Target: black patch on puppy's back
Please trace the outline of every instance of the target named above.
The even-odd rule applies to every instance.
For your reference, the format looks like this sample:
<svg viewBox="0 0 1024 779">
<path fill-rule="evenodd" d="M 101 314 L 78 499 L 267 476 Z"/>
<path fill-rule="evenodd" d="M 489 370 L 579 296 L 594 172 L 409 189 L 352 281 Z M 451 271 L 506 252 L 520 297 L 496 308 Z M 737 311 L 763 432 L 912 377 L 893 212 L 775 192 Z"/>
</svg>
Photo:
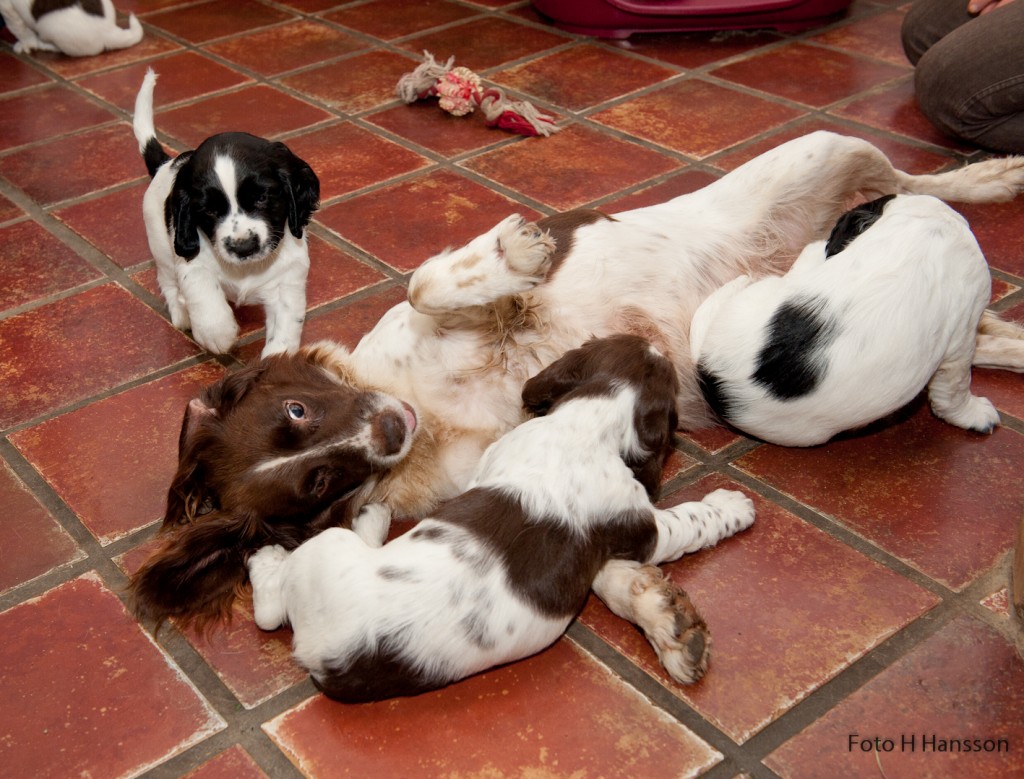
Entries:
<svg viewBox="0 0 1024 779">
<path fill-rule="evenodd" d="M 34 0 L 31 6 L 31 14 L 36 21 L 40 20 L 46 14 L 76 6 L 80 6 L 84 12 L 92 16 L 103 17 L 103 9 L 101 0 Z"/>
<path fill-rule="evenodd" d="M 787 400 L 807 395 L 817 387 L 827 370 L 827 361 L 823 359 L 823 352 L 837 335 L 837 323 L 827 312 L 826 299 L 807 296 L 786 301 L 774 313 L 767 327 L 767 338 L 758 355 L 753 380 L 778 399 Z"/>
<path fill-rule="evenodd" d="M 401 650 L 408 642 L 402 631 L 379 638 L 375 646 L 364 648 L 341 667 L 328 667 L 324 673 L 310 675 L 316 688 L 332 699 L 346 703 L 361 703 L 397 697 L 417 695 L 441 687 L 451 680 L 428 678 L 403 658 Z"/>
<path fill-rule="evenodd" d="M 720 420 L 729 421 L 735 404 L 727 393 L 725 384 L 719 376 L 709 369 L 705 361 L 701 359 L 697 366 L 698 385 L 709 408 Z"/>
<path fill-rule="evenodd" d="M 844 213 L 837 221 L 826 243 L 825 257 L 828 258 L 843 251 L 855 238 L 867 230 L 880 219 L 887 203 L 896 196 L 889 194 L 858 206 Z"/>
</svg>

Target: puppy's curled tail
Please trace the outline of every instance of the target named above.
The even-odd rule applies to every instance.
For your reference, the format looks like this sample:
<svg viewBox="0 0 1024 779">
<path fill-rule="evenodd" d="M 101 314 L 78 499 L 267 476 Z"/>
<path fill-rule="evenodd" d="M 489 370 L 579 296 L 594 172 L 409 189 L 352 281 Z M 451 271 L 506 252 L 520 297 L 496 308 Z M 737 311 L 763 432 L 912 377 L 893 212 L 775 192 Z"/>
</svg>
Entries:
<svg viewBox="0 0 1024 779">
<path fill-rule="evenodd" d="M 121 49 L 128 48 L 138 43 L 142 40 L 144 33 L 142 26 L 134 13 L 129 15 L 127 29 L 114 25 L 106 34 L 104 38 L 104 45 L 106 49 Z"/>
<path fill-rule="evenodd" d="M 139 150 L 146 164 L 149 174 L 152 178 L 157 171 L 170 157 L 157 139 L 153 116 L 153 98 L 157 74 L 150 67 L 146 73 L 141 87 L 136 98 L 133 119 L 133 130 L 139 145 Z"/>
</svg>

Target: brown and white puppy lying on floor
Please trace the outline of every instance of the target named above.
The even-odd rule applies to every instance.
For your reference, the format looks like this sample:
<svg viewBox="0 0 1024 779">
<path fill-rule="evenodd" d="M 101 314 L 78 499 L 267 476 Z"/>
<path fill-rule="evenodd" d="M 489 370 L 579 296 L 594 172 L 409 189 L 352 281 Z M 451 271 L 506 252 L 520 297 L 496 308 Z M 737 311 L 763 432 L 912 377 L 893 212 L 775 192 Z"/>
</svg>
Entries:
<svg viewBox="0 0 1024 779">
<path fill-rule="evenodd" d="M 187 622 L 210 622 L 229 612 L 237 590 L 246 582 L 245 556 L 270 543 L 292 548 L 329 526 L 348 523 L 367 504 L 381 504 L 397 516 L 425 517 L 443 500 L 464 492 L 485 448 L 524 419 L 520 392 L 528 379 L 590 338 L 625 332 L 642 335 L 675 365 L 679 384 L 676 404 L 682 428 L 693 429 L 713 419 L 701 395 L 689 346 L 689 324 L 698 306 L 713 291 L 741 274 L 782 273 L 808 243 L 826 237 L 839 216 L 856 202 L 890 193 L 928 193 L 944 199 L 977 202 L 1009 200 L 1024 189 L 1024 158 L 991 159 L 937 175 L 914 176 L 896 170 L 877 147 L 858 139 L 817 131 L 760 155 L 703 189 L 654 206 L 609 216 L 587 209 L 549 217 L 534 225 L 512 216 L 460 249 L 444 252 L 422 265 L 409 280 L 409 300 L 391 308 L 351 352 L 339 344 L 324 342 L 303 347 L 295 356 L 268 358 L 225 378 L 190 403 L 183 421 L 178 470 L 169 491 L 163 543 L 131 580 L 136 611 L 157 621 L 171 617 Z M 1020 328 L 983 317 L 975 363 L 1024 367 L 1024 342 Z"/>
<path fill-rule="evenodd" d="M 673 366 L 640 337 L 621 335 L 593 341 L 573 350 L 525 384 L 523 400 L 527 410 L 542 414 L 509 432 L 486 450 L 465 493 L 448 501 L 413 530 L 384 544 L 390 518 L 386 510 L 368 508 L 357 517 L 353 529 L 329 528 L 290 552 L 280 545 L 263 547 L 248 560 L 256 623 L 268 631 L 289 623 L 294 632 L 294 656 L 325 694 L 343 702 L 360 702 L 432 690 L 485 669 L 532 655 L 556 641 L 582 607 L 591 588 L 620 616 L 640 624 L 669 674 L 684 684 L 700 679 L 706 671 L 710 645 L 706 626 L 682 590 L 663 577 L 655 565 L 711 545 L 752 525 L 753 503 L 741 493 L 724 489 L 662 511 L 651 503 L 676 425 L 677 380 Z"/>
</svg>

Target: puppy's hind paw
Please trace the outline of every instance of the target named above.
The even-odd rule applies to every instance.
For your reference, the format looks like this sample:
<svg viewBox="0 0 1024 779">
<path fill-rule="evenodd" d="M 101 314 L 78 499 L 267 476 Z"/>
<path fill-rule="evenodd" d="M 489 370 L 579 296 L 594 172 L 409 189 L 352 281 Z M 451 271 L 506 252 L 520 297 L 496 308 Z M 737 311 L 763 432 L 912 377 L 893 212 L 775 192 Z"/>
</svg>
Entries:
<svg viewBox="0 0 1024 779">
<path fill-rule="evenodd" d="M 549 269 L 551 256 L 555 248 L 554 241 L 549 234 L 542 230 L 534 223 L 528 222 L 522 217 L 506 220 L 497 237 L 498 249 L 510 270 L 516 274 L 527 277 L 534 277 L 537 284 L 543 279 Z"/>
<path fill-rule="evenodd" d="M 663 666 L 672 678 L 681 683 L 687 684 L 699 681 L 706 673 L 710 657 L 711 639 L 707 626 L 685 591 L 665 577 L 662 571 L 654 566 L 642 566 L 633 584 L 638 623 L 657 654 Z"/>
</svg>

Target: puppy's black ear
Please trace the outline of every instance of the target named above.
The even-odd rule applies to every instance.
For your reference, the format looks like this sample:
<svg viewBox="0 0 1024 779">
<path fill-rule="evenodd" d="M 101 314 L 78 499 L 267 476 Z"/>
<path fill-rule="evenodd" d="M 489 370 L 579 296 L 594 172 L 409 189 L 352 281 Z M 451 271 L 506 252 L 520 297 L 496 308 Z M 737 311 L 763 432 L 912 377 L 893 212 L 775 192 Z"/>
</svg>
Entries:
<svg viewBox="0 0 1024 779">
<path fill-rule="evenodd" d="M 167 224 L 174 232 L 174 249 L 176 254 L 186 260 L 192 260 L 197 256 L 200 248 L 198 229 L 193 212 L 195 205 L 187 189 L 182 183 L 181 179 L 186 175 L 184 167 L 179 175 L 171 194 L 167 202 Z"/>
<path fill-rule="evenodd" d="M 567 353 L 525 383 L 522 393 L 523 408 L 530 413 L 539 416 L 547 414 L 558 400 L 580 385 L 584 379 L 582 372 L 586 357 L 580 348 Z"/>
<path fill-rule="evenodd" d="M 858 236 L 864 232 L 880 219 L 887 203 L 896 196 L 890 194 L 878 198 L 849 210 L 838 219 L 826 242 L 825 257 L 830 257 L 841 252 Z"/>
<path fill-rule="evenodd" d="M 307 163 L 288 151 L 291 163 L 282 168 L 282 176 L 289 198 L 289 212 L 288 217 L 290 230 L 294 237 L 301 238 L 305 227 L 319 206 L 320 190 L 319 178 Z"/>
</svg>

